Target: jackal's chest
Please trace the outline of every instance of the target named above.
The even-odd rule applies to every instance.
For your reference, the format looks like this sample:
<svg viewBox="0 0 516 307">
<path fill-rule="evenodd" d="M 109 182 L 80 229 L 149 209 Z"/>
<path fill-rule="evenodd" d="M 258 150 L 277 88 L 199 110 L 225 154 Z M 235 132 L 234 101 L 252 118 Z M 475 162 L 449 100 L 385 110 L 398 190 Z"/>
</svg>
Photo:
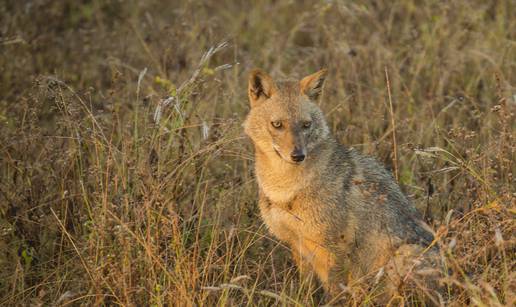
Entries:
<svg viewBox="0 0 516 307">
<path fill-rule="evenodd" d="M 323 232 L 324 225 L 319 225 L 316 212 L 310 209 L 311 205 L 307 202 L 303 203 L 299 201 L 295 201 L 285 204 L 275 204 L 265 198 L 260 201 L 260 209 L 262 218 L 272 233 L 281 240 L 293 244 L 300 241 L 305 240 L 323 241 L 324 231 Z"/>
</svg>

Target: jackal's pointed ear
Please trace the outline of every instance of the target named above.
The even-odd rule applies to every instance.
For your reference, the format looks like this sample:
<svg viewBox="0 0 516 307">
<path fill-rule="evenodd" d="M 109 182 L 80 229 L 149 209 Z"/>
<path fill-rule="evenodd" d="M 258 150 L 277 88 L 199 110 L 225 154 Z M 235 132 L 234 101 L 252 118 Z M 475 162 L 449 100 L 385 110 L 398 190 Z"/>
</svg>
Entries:
<svg viewBox="0 0 516 307">
<path fill-rule="evenodd" d="M 317 100 L 321 94 L 324 81 L 327 73 L 327 69 L 323 69 L 315 73 L 305 77 L 300 81 L 301 92 L 308 96 L 312 100 Z"/>
<path fill-rule="evenodd" d="M 254 107 L 263 101 L 271 97 L 276 90 L 276 86 L 272 78 L 266 73 L 259 69 L 255 69 L 250 72 L 249 77 L 248 90 L 248 94 L 251 106 Z"/>
</svg>

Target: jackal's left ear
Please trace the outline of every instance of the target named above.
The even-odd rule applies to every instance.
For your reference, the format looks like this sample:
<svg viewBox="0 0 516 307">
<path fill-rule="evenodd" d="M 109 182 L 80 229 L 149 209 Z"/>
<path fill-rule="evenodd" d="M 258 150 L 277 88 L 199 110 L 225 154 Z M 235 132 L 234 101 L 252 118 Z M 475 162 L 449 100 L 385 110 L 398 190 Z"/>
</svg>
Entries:
<svg viewBox="0 0 516 307">
<path fill-rule="evenodd" d="M 300 81 L 301 92 L 308 96 L 312 100 L 317 100 L 321 94 L 324 81 L 327 73 L 327 69 L 323 69 L 315 73 L 305 77 Z"/>
</svg>

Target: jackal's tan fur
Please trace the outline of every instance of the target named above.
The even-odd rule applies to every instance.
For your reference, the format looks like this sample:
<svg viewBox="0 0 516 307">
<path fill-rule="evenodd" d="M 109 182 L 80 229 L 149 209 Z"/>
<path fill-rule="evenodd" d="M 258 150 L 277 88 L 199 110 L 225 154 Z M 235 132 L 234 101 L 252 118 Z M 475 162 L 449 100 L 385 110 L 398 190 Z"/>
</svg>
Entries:
<svg viewBox="0 0 516 307">
<path fill-rule="evenodd" d="M 276 82 L 267 74 L 259 70 L 255 70 L 250 73 L 248 91 L 251 109 L 244 123 L 245 131 L 254 142 L 256 154 L 256 172 L 260 193 L 259 205 L 262 218 L 272 233 L 290 246 L 295 260 L 302 271 L 316 273 L 328 293 L 336 295 L 347 282 L 369 276 L 375 276 L 379 270 L 385 271 L 386 291 L 392 293 L 398 289 L 408 271 L 405 267 L 420 267 L 416 260 L 433 239 L 431 231 L 421 220 L 415 208 L 403 194 L 390 174 L 373 159 L 337 143 L 331 135 L 321 110 L 315 103 L 320 95 L 326 72 L 322 70 L 299 81 L 286 81 Z"/>
</svg>

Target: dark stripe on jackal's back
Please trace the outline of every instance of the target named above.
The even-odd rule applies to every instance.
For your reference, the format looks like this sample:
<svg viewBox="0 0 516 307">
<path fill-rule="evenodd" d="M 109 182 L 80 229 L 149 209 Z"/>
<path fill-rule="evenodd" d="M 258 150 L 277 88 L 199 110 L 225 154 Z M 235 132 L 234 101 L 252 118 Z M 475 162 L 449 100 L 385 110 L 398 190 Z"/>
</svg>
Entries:
<svg viewBox="0 0 516 307">
<path fill-rule="evenodd" d="M 344 175 L 343 173 L 342 191 L 345 195 L 349 191 L 352 185 L 352 181 L 356 173 L 356 166 L 351 158 L 350 149 L 349 149 L 341 145 L 340 144 L 339 148 L 334 155 L 336 160 L 340 160 L 339 163 L 343 167 Z"/>
</svg>

